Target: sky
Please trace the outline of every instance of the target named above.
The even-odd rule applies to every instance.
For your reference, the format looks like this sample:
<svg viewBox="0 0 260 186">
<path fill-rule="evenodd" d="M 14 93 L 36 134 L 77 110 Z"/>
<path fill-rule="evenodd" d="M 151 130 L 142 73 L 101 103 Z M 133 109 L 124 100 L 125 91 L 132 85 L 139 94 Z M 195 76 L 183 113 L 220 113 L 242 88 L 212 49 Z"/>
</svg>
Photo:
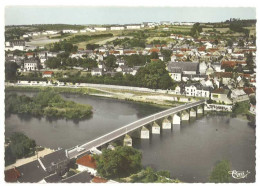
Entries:
<svg viewBox="0 0 260 186">
<path fill-rule="evenodd" d="M 251 8 L 241 7 L 237 8 L 229 7 L 222 8 L 216 7 L 155 7 L 103 7 L 77 6 L 7 6 L 5 9 L 5 25 L 41 24 L 55 24 L 59 23 L 66 24 L 126 24 L 146 22 L 174 21 L 181 22 L 217 22 L 224 21 L 231 18 L 250 19 L 256 19 L 256 8 Z"/>
</svg>

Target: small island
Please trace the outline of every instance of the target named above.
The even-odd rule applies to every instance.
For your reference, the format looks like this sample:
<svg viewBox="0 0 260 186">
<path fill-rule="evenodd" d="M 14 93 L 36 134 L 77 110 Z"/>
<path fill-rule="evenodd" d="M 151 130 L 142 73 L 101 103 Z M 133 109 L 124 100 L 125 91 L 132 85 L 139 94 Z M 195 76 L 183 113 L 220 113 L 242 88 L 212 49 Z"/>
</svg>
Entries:
<svg viewBox="0 0 260 186">
<path fill-rule="evenodd" d="M 35 116 L 40 116 L 53 117 L 71 119 L 83 119 L 91 116 L 92 112 L 92 107 L 91 105 L 75 103 L 76 102 L 64 100 L 59 94 L 48 88 L 47 90 L 39 92 L 33 98 L 23 95 L 20 96 L 16 94 L 6 94 L 5 101 L 5 113 L 22 114 L 29 114 Z"/>
</svg>

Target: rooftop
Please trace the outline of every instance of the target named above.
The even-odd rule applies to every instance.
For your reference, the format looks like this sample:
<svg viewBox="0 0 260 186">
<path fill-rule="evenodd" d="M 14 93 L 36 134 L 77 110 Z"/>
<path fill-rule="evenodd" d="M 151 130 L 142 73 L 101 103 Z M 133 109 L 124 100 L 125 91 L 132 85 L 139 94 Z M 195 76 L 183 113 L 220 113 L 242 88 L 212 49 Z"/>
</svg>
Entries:
<svg viewBox="0 0 260 186">
<path fill-rule="evenodd" d="M 97 168 L 95 159 L 90 155 L 86 155 L 82 157 L 77 159 L 76 162 L 76 164 L 82 165 L 88 167 L 96 169 Z"/>
</svg>

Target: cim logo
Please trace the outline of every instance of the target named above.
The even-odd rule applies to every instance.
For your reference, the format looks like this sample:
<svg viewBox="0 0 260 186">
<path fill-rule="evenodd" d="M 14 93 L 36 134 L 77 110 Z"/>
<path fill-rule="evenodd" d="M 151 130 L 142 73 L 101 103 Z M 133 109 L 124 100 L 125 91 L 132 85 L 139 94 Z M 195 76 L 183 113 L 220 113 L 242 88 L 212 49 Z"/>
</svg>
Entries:
<svg viewBox="0 0 260 186">
<path fill-rule="evenodd" d="M 247 175 L 251 173 L 247 170 L 248 171 L 240 171 L 232 170 L 234 171 L 230 171 L 227 173 L 231 174 L 234 179 L 240 179 L 247 178 Z"/>
</svg>

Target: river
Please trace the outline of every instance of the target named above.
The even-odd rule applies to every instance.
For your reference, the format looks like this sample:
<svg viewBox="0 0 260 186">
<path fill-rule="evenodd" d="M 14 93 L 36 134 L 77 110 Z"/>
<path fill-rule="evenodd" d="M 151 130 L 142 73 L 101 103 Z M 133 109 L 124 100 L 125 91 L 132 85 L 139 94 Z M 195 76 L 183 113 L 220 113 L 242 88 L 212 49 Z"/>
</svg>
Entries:
<svg viewBox="0 0 260 186">
<path fill-rule="evenodd" d="M 161 134 L 152 134 L 149 140 L 134 139 L 133 143 L 134 147 L 142 151 L 143 157 L 142 161 L 144 166 L 150 166 L 158 170 L 169 170 L 172 176 L 186 182 L 207 182 L 212 169 L 217 162 L 225 159 L 230 161 L 232 170 L 243 171 L 248 171 L 251 173 L 246 178 L 238 180 L 233 179 L 232 182 L 253 182 L 255 179 L 255 129 L 248 124 L 247 121 L 227 116 L 206 116 L 191 123 L 175 127 L 171 130 L 163 130 Z M 38 118 L 24 115 L 20 116 L 13 114 L 7 117 L 5 121 L 5 134 L 7 136 L 16 131 L 23 132 L 31 138 L 36 139 L 36 144 L 56 149 L 59 147 L 68 148 L 84 143 L 145 116 L 161 111 L 163 108 L 150 105 L 106 98 L 85 95 L 61 94 L 66 99 L 80 103 L 93 105 L 93 116 L 89 119 L 78 121 L 74 121 L 62 119 L 54 119 Z M 19 91 L 18 94 L 24 94 L 28 96 L 33 96 L 35 92 L 25 92 Z"/>
</svg>

